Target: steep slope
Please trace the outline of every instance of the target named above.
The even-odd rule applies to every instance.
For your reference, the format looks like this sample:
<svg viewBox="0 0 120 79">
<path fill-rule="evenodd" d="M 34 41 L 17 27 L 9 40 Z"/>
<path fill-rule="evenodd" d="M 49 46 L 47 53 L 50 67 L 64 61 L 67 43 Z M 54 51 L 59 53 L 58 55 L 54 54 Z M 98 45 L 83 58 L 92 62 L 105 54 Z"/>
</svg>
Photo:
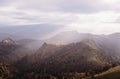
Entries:
<svg viewBox="0 0 120 79">
<path fill-rule="evenodd" d="M 119 59 L 114 55 L 108 52 L 101 50 L 97 44 L 94 40 L 86 40 L 81 42 L 69 44 L 67 45 L 55 45 L 44 43 L 42 47 L 34 54 L 25 58 L 17 63 L 17 64 L 22 71 L 22 67 L 29 68 L 25 70 L 28 71 L 41 72 L 53 74 L 59 73 L 70 72 L 84 72 L 88 70 L 96 70 L 96 69 L 100 70 L 105 66 L 111 66 L 113 64 L 119 63 Z M 21 63 L 22 65 L 22 66 L 20 65 Z"/>
<path fill-rule="evenodd" d="M 115 50 L 115 53 L 120 54 L 120 33 L 113 33 L 115 34 L 108 35 L 108 40 L 109 38 L 108 42 L 111 42 L 111 48 Z M 109 47 L 109 46 L 108 45 L 108 47 Z"/>
<path fill-rule="evenodd" d="M 20 59 L 25 56 L 29 53 L 30 53 L 30 50 L 21 46 L 18 44 L 13 40 L 9 38 L 5 39 L 0 42 L 0 61 L 3 62 L 12 63 Z"/>
<path fill-rule="evenodd" d="M 119 53 L 120 49 L 120 33 L 115 33 L 107 35 L 98 35 L 83 33 L 79 33 L 75 31 L 70 31 L 66 32 L 62 32 L 51 38 L 46 40 L 45 41 L 49 43 L 56 44 L 66 44 L 78 42 L 88 39 L 94 40 L 95 41 L 100 45 L 101 49 L 101 50 L 108 51 L 109 49 L 109 52 L 114 52 L 112 53 L 119 54 L 120 56 L 120 51 Z"/>
<path fill-rule="evenodd" d="M 98 75 L 96 75 L 96 78 L 99 79 L 120 79 L 120 66 L 116 66 L 118 67 L 114 67 Z"/>
</svg>

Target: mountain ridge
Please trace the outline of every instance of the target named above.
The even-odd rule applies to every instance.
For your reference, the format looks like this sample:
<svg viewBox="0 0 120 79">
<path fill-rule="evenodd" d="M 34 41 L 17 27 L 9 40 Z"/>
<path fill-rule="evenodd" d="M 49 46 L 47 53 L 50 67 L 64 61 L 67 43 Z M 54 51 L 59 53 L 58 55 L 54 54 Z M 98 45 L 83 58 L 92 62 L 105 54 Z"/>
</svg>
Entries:
<svg viewBox="0 0 120 79">
<path fill-rule="evenodd" d="M 100 51 L 101 49 L 92 47 L 90 40 L 88 40 L 87 43 L 85 41 L 76 43 L 72 43 L 67 45 L 55 45 L 44 43 L 42 47 L 33 55 L 26 57 L 26 60 L 22 60 L 27 63 L 26 66 L 29 69 L 35 71 L 50 73 L 50 72 L 54 74 L 55 73 L 66 72 L 70 71 L 75 72 L 75 71 L 79 72 L 84 71 L 91 69 L 93 70 L 97 69 L 100 70 L 105 66 L 109 66 L 113 64 L 119 63 L 119 59 L 114 55 L 111 55 L 111 53 L 103 51 Z M 91 42 L 95 43 L 94 41 Z M 20 63 L 23 61 L 18 62 Z M 56 71 L 53 71 L 54 70 Z"/>
</svg>

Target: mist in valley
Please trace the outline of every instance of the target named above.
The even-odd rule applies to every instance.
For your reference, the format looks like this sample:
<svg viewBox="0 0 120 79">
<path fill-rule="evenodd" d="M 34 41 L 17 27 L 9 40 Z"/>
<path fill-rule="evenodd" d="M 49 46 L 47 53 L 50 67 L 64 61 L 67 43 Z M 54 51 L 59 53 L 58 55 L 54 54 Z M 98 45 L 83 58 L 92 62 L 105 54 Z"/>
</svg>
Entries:
<svg viewBox="0 0 120 79">
<path fill-rule="evenodd" d="M 120 79 L 120 21 L 120 5 L 119 7 L 120 1 L 118 0 L 98 0 L 94 1 L 90 0 L 43 0 L 45 1 L 39 0 L 18 0 L 20 1 L 14 0 L 0 0 L 0 79 Z"/>
</svg>

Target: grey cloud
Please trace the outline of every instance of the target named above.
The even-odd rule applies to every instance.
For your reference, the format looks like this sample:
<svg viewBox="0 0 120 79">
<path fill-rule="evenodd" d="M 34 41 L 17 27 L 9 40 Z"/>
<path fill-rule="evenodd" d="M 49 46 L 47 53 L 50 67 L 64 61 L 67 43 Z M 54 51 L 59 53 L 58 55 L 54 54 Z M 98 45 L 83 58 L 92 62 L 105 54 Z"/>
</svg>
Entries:
<svg viewBox="0 0 120 79">
<path fill-rule="evenodd" d="M 36 21 L 40 21 L 40 19 L 43 20 L 42 18 L 35 16 L 25 15 L 21 16 L 23 15 L 19 16 L 21 15 L 15 15 L 17 16 L 13 16 L 12 18 L 20 21 L 26 20 L 27 21 L 33 21 L 31 22 Z"/>
<path fill-rule="evenodd" d="M 120 17 L 119 17 L 113 22 L 116 23 L 120 23 Z"/>
<path fill-rule="evenodd" d="M 5 3 L 9 2 L 9 0 L 0 0 L 0 3 Z"/>
<path fill-rule="evenodd" d="M 16 0 L 0 0 L 0 6 L 5 6 L 10 5 Z"/>
<path fill-rule="evenodd" d="M 33 21 L 31 20 L 36 20 L 36 18 L 34 17 L 14 17 L 14 19 L 23 20 L 28 20 Z"/>
<path fill-rule="evenodd" d="M 120 10 L 119 6 L 113 5 L 114 4 L 105 3 L 104 0 L 18 0 L 20 1 L 16 0 L 0 0 L 1 1 L 0 4 L 5 3 L 3 4 L 8 3 L 8 5 L 12 4 L 13 3 L 17 5 L 16 7 L 17 9 L 34 10 L 48 12 L 66 12 L 75 13 L 73 12 L 78 13 L 92 13 L 101 11 L 112 10 Z"/>
<path fill-rule="evenodd" d="M 58 9 L 65 12 L 79 12 L 86 13 L 97 12 L 103 9 L 102 5 L 99 1 L 95 0 L 91 1 L 92 0 L 64 0 L 60 1 L 57 5 L 59 5 Z M 104 6 L 104 8 L 105 8 L 105 7 Z"/>
<path fill-rule="evenodd" d="M 24 8 L 29 9 L 34 9 L 34 10 L 36 9 L 37 10 L 50 12 L 48 11 L 55 11 L 60 12 L 58 11 L 63 12 L 70 12 L 74 13 L 72 12 L 82 13 L 80 12 L 85 13 L 90 13 L 102 11 L 106 10 L 110 10 L 112 6 L 110 4 L 102 2 L 104 0 L 43 0 L 45 1 L 41 0 L 33 0 L 35 1 L 26 0 L 25 4 L 23 1 L 23 5 L 18 8 L 26 9 Z"/>
<path fill-rule="evenodd" d="M 30 23 L 38 22 L 59 23 L 64 24 L 74 23 L 72 22 L 76 23 L 76 22 L 78 23 L 90 21 L 94 19 L 93 17 L 87 18 L 85 15 L 84 19 L 78 16 L 75 15 L 79 14 L 78 15 L 84 14 L 91 15 L 90 13 L 96 13 L 102 11 L 120 11 L 120 6 L 117 4 L 120 4 L 120 3 L 117 3 L 115 6 L 115 3 L 103 2 L 107 0 L 18 0 L 0 0 L 0 7 L 1 9 L 3 5 L 8 8 L 5 10 L 6 11 L 2 10 L 0 12 L 0 16 L 4 17 L 8 17 L 8 20 L 13 23 L 15 23 L 17 19 L 17 22 L 21 22 L 26 21 Z M 14 10 L 9 9 L 9 5 L 11 7 L 12 5 L 13 9 Z M 9 10 L 8 12 L 7 9 Z"/>
</svg>

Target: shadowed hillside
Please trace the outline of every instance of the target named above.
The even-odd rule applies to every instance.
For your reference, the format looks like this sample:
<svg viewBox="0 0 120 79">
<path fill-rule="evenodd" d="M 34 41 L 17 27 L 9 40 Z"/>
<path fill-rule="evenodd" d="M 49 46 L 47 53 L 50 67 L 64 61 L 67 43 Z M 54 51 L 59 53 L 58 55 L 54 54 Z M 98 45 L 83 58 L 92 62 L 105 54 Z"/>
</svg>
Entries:
<svg viewBox="0 0 120 79">
<path fill-rule="evenodd" d="M 100 74 L 96 75 L 97 79 L 120 79 L 120 66 L 116 66 L 118 67 L 114 67 Z"/>
<path fill-rule="evenodd" d="M 63 73 L 65 73 L 72 72 L 70 73 L 77 72 L 81 73 L 84 72 L 89 72 L 93 71 L 95 75 L 95 72 L 99 72 L 104 71 L 105 68 L 107 68 L 107 69 L 111 67 L 115 64 L 119 64 L 119 60 L 118 56 L 114 55 L 110 52 L 107 52 L 100 49 L 98 44 L 95 41 L 91 40 L 87 40 L 80 42 L 76 43 L 72 43 L 67 45 L 56 45 L 44 43 L 40 49 L 34 54 L 25 58 L 18 62 L 16 64 L 20 70 L 21 72 L 25 72 L 32 73 L 30 72 L 42 73 L 46 73 L 51 74 L 57 76 Z M 25 68 L 27 69 L 24 69 Z"/>
</svg>

